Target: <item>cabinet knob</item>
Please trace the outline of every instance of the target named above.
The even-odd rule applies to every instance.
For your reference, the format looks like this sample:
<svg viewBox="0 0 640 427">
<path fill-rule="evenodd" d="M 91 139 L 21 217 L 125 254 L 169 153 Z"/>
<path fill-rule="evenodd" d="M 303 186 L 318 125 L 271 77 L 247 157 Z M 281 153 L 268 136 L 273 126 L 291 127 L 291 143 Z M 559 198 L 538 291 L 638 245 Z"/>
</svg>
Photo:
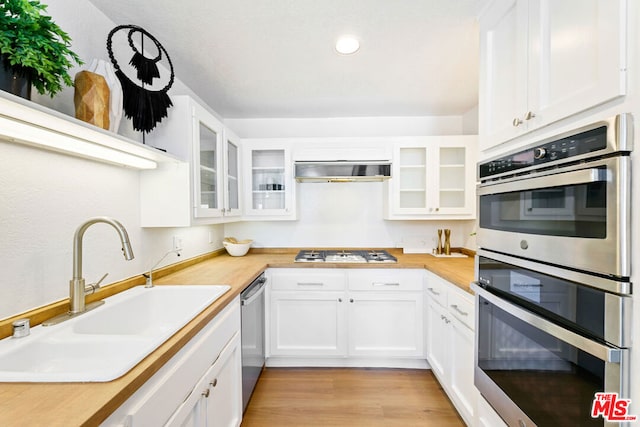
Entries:
<svg viewBox="0 0 640 427">
<path fill-rule="evenodd" d="M 340 302 L 342 302 L 342 298 L 338 298 L 338 302 L 342 303 Z"/>
<path fill-rule="evenodd" d="M 439 212 L 439 207 L 436 207 L 435 210 L 437 212 Z"/>
<path fill-rule="evenodd" d="M 210 394 L 210 390 L 207 388 L 206 390 L 201 393 L 201 394 L 203 397 L 208 398 Z"/>
<path fill-rule="evenodd" d="M 349 302 L 352 303 L 354 302 L 354 299 L 352 298 L 350 298 Z"/>
<path fill-rule="evenodd" d="M 517 127 L 523 123 L 523 120 L 517 117 L 513 119 L 512 123 L 514 127 Z"/>
<path fill-rule="evenodd" d="M 215 379 L 211 382 L 210 381 L 210 386 L 215 387 L 217 386 L 217 378 Z"/>
<path fill-rule="evenodd" d="M 531 111 L 529 111 L 525 114 L 524 119 L 527 121 L 532 119 L 537 116 Z"/>
</svg>

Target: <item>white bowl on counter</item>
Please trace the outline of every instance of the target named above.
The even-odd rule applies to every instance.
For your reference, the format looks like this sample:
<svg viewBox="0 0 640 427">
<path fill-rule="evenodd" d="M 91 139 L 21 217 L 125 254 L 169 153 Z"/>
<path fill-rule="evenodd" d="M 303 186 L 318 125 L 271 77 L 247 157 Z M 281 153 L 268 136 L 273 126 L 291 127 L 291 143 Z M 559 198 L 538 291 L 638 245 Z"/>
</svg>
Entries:
<svg viewBox="0 0 640 427">
<path fill-rule="evenodd" d="M 249 250 L 254 240 L 246 240 L 238 241 L 235 243 L 225 240 L 224 239 L 223 245 L 230 256 L 244 256 Z"/>
</svg>

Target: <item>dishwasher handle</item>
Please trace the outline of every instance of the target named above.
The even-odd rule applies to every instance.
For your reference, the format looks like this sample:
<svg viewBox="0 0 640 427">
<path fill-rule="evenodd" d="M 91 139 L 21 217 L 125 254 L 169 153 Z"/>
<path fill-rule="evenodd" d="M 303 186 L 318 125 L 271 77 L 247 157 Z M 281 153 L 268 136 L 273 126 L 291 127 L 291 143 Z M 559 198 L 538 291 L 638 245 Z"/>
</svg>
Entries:
<svg viewBox="0 0 640 427">
<path fill-rule="evenodd" d="M 267 281 L 266 277 L 262 277 L 254 281 L 253 285 L 250 285 L 246 292 L 246 295 L 241 295 L 241 305 L 244 306 L 249 305 L 257 299 L 264 293 L 266 286 L 266 281 Z"/>
</svg>

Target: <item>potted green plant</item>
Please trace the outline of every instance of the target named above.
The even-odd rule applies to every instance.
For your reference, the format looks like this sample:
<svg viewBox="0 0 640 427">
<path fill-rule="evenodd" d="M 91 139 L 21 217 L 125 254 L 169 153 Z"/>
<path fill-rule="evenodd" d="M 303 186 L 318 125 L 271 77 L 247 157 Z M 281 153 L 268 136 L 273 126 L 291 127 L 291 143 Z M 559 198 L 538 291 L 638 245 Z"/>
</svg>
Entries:
<svg viewBox="0 0 640 427">
<path fill-rule="evenodd" d="M 81 66 L 82 62 L 77 54 L 70 50 L 71 42 L 69 35 L 65 32 L 53 21 L 51 17 L 44 14 L 47 7 L 38 0 L 2 0 L 0 4 L 0 52 L 2 64 L 5 71 L 12 75 L 9 80 L 15 82 L 16 77 L 23 78 L 28 81 L 27 86 L 33 85 L 40 94 L 48 93 L 52 97 L 62 89 L 62 84 L 73 87 L 73 82 L 67 71 L 76 63 Z"/>
</svg>

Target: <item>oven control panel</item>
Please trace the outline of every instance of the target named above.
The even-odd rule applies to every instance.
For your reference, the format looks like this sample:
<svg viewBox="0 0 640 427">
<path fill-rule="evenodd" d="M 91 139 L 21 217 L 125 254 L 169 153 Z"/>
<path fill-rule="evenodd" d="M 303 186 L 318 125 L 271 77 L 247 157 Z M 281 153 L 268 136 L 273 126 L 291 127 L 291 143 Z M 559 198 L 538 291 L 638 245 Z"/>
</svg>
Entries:
<svg viewBox="0 0 640 427">
<path fill-rule="evenodd" d="M 482 179 L 509 172 L 517 171 L 522 169 L 545 164 L 605 149 L 607 148 L 606 136 L 607 130 L 606 125 L 598 128 L 564 138 L 552 141 L 484 163 L 479 165 L 479 177 Z"/>
</svg>

